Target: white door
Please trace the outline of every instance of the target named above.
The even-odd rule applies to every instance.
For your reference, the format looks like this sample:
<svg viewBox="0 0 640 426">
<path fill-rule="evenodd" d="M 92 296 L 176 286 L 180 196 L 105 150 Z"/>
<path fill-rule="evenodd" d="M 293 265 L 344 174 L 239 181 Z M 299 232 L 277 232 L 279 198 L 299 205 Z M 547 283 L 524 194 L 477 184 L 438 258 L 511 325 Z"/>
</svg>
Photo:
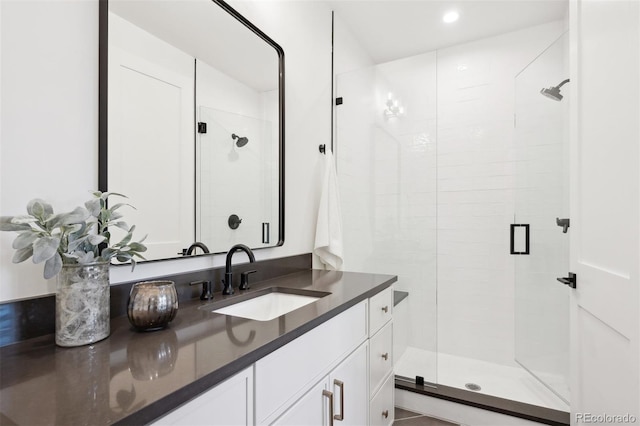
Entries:
<svg viewBox="0 0 640 426">
<path fill-rule="evenodd" d="M 130 209 L 125 212 L 129 224 L 136 224 L 136 236 L 141 237 L 148 234 L 145 244 L 149 250 L 144 254 L 147 259 L 171 258 L 195 241 L 194 210 L 194 58 L 154 37 L 111 13 L 110 18 L 108 126 L 109 143 L 108 152 L 108 191 L 126 194 L 135 210 Z"/>
<path fill-rule="evenodd" d="M 635 416 L 635 422 L 640 422 L 639 321 L 639 269 L 640 253 L 639 230 L 640 214 L 638 206 L 639 194 L 640 92 L 640 2 L 636 0 L 571 0 L 571 82 L 573 95 L 571 101 L 571 272 L 577 273 L 577 289 L 571 292 L 571 330 L 572 424 L 596 423 L 605 424 L 621 424 L 625 422 L 624 416 Z"/>
</svg>

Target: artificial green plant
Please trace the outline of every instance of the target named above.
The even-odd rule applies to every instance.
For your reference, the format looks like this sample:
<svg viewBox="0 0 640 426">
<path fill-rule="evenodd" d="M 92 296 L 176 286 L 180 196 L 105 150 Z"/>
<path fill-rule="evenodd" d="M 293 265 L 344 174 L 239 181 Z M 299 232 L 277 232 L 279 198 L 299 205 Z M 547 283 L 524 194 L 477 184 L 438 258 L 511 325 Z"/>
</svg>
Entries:
<svg viewBox="0 0 640 426">
<path fill-rule="evenodd" d="M 96 191 L 91 199 L 84 203 L 84 207 L 77 207 L 71 212 L 55 214 L 51 205 L 40 199 L 32 199 L 27 206 L 27 215 L 0 217 L 0 231 L 13 231 L 19 233 L 11 245 L 16 251 L 13 257 L 13 263 L 19 263 L 33 257 L 33 262 L 37 264 L 44 262 L 44 279 L 50 279 L 57 275 L 65 264 L 87 264 L 97 262 L 110 262 L 113 258 L 120 262 L 131 262 L 133 269 L 136 263 L 136 258 L 145 259 L 141 254 L 147 249 L 143 242 L 146 237 L 137 242 L 132 241 L 135 225 L 130 227 L 122 220 L 123 216 L 118 210 L 124 206 L 131 206 L 124 203 L 118 203 L 108 207 L 107 201 L 110 196 L 126 197 L 120 194 Z M 116 243 L 112 243 L 110 230 L 114 227 L 120 228 L 126 231 L 126 235 Z"/>
</svg>

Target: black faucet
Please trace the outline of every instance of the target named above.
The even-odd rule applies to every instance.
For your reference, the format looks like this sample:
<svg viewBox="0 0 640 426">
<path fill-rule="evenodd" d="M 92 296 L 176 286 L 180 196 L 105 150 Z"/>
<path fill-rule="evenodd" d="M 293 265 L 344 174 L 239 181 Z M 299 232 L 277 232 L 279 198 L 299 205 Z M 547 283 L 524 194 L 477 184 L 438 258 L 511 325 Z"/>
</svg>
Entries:
<svg viewBox="0 0 640 426">
<path fill-rule="evenodd" d="M 249 258 L 251 264 L 256 261 L 252 251 L 248 246 L 241 244 L 236 244 L 229 250 L 226 256 L 226 260 L 225 277 L 223 281 L 223 288 L 222 295 L 230 295 L 234 293 L 232 279 L 232 267 L 231 262 L 233 255 L 236 251 L 241 250 L 245 252 Z"/>
<path fill-rule="evenodd" d="M 196 242 L 190 245 L 188 249 L 184 250 L 183 248 L 183 255 L 186 256 L 193 254 L 196 248 L 200 248 L 205 254 L 209 254 L 210 252 L 208 248 L 204 243 L 200 242 Z"/>
</svg>

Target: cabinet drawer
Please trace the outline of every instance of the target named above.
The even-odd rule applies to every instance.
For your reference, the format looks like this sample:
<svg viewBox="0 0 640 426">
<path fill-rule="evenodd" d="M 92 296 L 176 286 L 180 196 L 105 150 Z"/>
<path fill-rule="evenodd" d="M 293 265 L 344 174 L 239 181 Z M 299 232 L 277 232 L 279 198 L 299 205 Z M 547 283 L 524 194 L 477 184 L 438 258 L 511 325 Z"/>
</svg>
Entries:
<svg viewBox="0 0 640 426">
<path fill-rule="evenodd" d="M 351 352 L 366 340 L 366 313 L 367 303 L 364 301 L 331 319 L 256 362 L 255 367 L 255 378 L 256 400 L 255 410 L 257 424 L 270 423 L 298 398 L 311 386 L 316 383 Z"/>
<path fill-rule="evenodd" d="M 388 374 L 392 371 L 393 363 L 393 321 L 386 324 L 380 331 L 371 338 L 370 343 L 370 351 L 369 355 L 370 359 L 369 366 L 370 364 L 370 394 L 372 397 L 380 387 Z"/>
<path fill-rule="evenodd" d="M 388 426 L 392 424 L 394 420 L 394 375 L 390 374 L 386 379 L 382 387 L 371 401 L 370 408 L 370 426 Z"/>
<path fill-rule="evenodd" d="M 373 336 L 382 326 L 392 318 L 393 302 L 393 288 L 389 287 L 376 295 L 370 298 L 369 309 L 369 336 Z"/>
</svg>

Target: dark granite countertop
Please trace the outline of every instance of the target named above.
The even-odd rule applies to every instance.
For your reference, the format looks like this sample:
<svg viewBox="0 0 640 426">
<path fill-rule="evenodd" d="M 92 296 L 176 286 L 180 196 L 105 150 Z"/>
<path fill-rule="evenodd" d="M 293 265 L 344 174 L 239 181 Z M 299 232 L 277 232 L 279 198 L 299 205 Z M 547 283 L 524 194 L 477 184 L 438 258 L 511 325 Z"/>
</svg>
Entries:
<svg viewBox="0 0 640 426">
<path fill-rule="evenodd" d="M 110 338 L 92 345 L 75 348 L 57 348 L 52 334 L 5 347 L 0 350 L 0 424 L 49 425 L 54 424 L 67 425 L 145 424 L 212 387 L 299 336 L 363 300 L 390 286 L 396 280 L 396 276 L 329 271 L 309 270 L 257 283 L 248 291 L 224 297 L 217 293 L 215 301 L 203 302 L 197 300 L 181 303 L 177 317 L 166 330 L 142 333 L 131 330 L 126 316 L 112 319 Z M 245 298 L 249 294 L 273 286 L 332 293 L 315 302 L 270 321 L 256 321 L 211 313 L 213 309 L 229 303 L 229 298 Z"/>
</svg>

